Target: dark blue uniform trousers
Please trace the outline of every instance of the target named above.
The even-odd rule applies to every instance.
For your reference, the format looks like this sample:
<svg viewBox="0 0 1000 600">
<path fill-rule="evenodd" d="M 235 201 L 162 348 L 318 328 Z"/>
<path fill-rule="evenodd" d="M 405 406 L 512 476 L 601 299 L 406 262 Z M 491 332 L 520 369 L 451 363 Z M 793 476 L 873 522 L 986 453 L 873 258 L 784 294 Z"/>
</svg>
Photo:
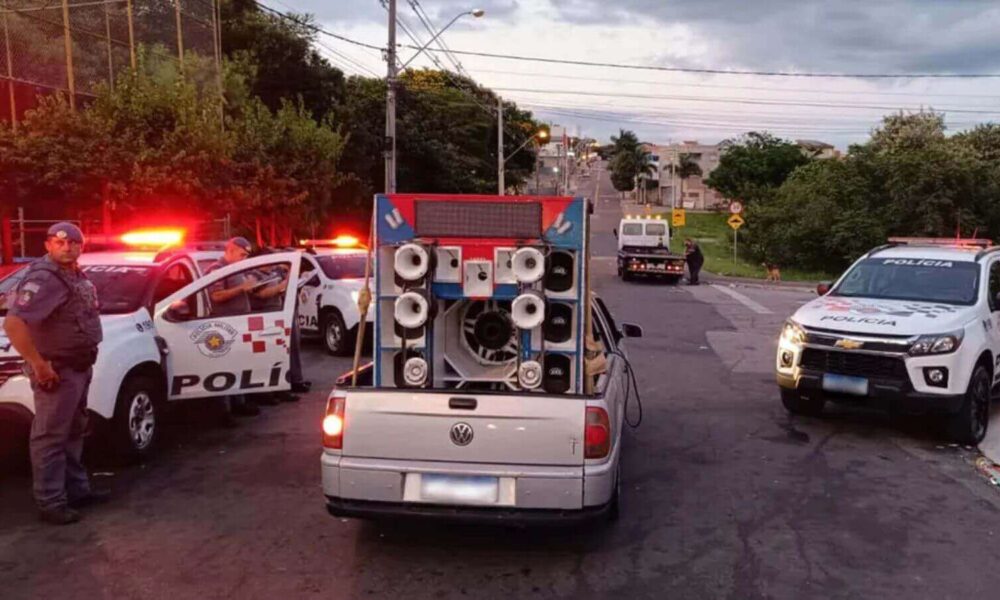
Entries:
<svg viewBox="0 0 1000 600">
<path fill-rule="evenodd" d="M 30 451 L 34 482 L 33 486 L 36 503 L 40 509 L 51 509 L 66 505 L 68 501 L 84 497 L 91 493 L 87 473 L 82 461 L 83 442 L 87 422 L 86 407 L 88 390 L 92 376 L 92 369 L 78 371 L 64 367 L 56 369 L 60 379 L 57 389 L 47 391 L 40 388 L 32 381 L 35 403 L 35 413 L 30 436 Z"/>
</svg>

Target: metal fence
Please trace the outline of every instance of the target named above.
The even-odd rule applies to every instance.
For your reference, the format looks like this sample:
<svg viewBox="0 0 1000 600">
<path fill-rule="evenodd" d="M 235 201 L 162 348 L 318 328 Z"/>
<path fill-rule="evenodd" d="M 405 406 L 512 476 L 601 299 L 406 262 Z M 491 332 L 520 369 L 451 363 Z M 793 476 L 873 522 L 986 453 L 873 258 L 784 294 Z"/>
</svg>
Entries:
<svg viewBox="0 0 1000 600">
<path fill-rule="evenodd" d="M 218 0 L 0 0 L 0 117 L 16 124 L 26 110 L 36 105 L 38 94 L 67 93 L 72 105 L 94 96 L 100 84 L 112 84 L 119 75 L 136 68 L 137 54 L 144 48 L 175 59 L 183 69 L 184 62 L 201 57 L 210 61 L 218 73 L 221 51 Z"/>
</svg>

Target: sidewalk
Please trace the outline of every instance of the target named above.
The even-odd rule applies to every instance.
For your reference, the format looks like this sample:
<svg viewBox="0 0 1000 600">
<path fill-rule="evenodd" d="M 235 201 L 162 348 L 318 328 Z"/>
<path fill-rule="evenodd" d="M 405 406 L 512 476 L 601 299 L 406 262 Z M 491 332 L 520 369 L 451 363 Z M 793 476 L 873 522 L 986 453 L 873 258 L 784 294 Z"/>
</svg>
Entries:
<svg viewBox="0 0 1000 600">
<path fill-rule="evenodd" d="M 819 282 L 797 281 L 787 281 L 771 282 L 761 279 L 731 276 L 720 275 L 703 270 L 701 273 L 701 279 L 707 283 L 723 285 L 727 284 L 748 287 L 753 287 L 765 289 L 781 289 L 789 291 L 794 291 L 814 293 Z"/>
</svg>

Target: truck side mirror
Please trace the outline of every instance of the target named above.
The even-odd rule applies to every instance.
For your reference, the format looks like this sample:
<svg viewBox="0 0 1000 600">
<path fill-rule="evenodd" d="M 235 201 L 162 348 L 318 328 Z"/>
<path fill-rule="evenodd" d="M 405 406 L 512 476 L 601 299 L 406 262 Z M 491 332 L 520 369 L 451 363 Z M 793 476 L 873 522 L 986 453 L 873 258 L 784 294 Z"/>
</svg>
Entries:
<svg viewBox="0 0 1000 600">
<path fill-rule="evenodd" d="M 622 332 L 625 338 L 639 338 L 643 337 L 643 328 L 639 325 L 628 323 L 622 323 Z"/>
<path fill-rule="evenodd" d="M 613 234 L 616 239 L 618 238 L 618 233 L 617 228 L 613 228 Z"/>
</svg>

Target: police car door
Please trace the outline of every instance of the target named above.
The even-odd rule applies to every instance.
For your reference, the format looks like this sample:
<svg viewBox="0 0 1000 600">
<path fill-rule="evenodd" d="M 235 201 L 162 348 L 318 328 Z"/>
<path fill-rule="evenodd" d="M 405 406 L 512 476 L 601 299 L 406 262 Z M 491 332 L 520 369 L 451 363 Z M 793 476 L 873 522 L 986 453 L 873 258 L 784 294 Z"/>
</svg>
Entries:
<svg viewBox="0 0 1000 600">
<path fill-rule="evenodd" d="M 300 328 L 305 331 L 314 332 L 319 331 L 319 310 L 318 297 L 321 292 L 321 286 L 323 274 L 315 258 L 307 254 L 303 254 L 301 260 L 301 266 L 298 297 L 298 320 Z"/>
<path fill-rule="evenodd" d="M 212 272 L 157 303 L 154 309 L 154 325 L 164 347 L 170 399 L 270 392 L 290 389 L 287 377 L 290 361 L 291 330 L 300 268 L 298 252 L 286 252 L 247 259 Z M 260 285 L 255 291 L 239 297 L 237 302 L 212 303 L 211 291 L 234 286 L 252 276 Z M 268 298 L 260 296 L 283 281 L 287 277 L 288 282 L 285 291 Z"/>
</svg>

